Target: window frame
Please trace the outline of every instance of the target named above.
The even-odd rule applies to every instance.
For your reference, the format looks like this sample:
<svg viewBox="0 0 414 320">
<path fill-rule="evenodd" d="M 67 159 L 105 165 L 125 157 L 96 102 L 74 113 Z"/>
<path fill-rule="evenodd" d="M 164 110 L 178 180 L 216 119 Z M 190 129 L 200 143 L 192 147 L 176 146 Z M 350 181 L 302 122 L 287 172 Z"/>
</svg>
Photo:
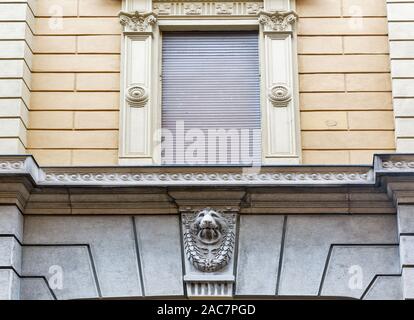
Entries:
<svg viewBox="0 0 414 320">
<path fill-rule="evenodd" d="M 163 112 L 162 108 L 163 100 L 162 102 L 163 88 L 163 75 L 162 64 L 163 58 L 162 54 L 163 48 L 163 36 L 165 32 L 186 32 L 209 31 L 217 32 L 236 31 L 253 31 L 257 32 L 257 36 L 258 46 L 260 46 L 259 42 L 260 38 L 260 31 L 258 25 L 252 25 L 244 24 L 242 30 L 234 28 L 230 25 L 220 26 L 214 30 L 211 30 L 209 25 L 200 28 L 200 26 L 190 26 L 183 28 L 182 25 L 178 25 L 178 27 L 168 24 L 166 29 L 160 28 L 159 50 L 160 66 L 159 82 L 158 99 L 159 103 L 160 117 L 159 121 L 162 123 L 162 116 Z M 260 62 L 260 49 L 259 51 L 259 82 L 258 84 L 261 90 L 260 69 L 261 69 Z M 261 93 L 259 90 L 259 107 L 260 117 L 262 120 L 261 111 Z M 164 166 L 175 165 L 182 165 L 184 164 L 179 162 L 172 164 L 161 164 Z M 206 161 L 204 165 L 214 165 Z M 242 165 L 240 164 L 228 163 L 228 165 Z M 262 128 L 262 124 L 260 120 L 260 128 Z M 263 158 L 263 152 L 261 152 L 261 158 Z M 162 159 L 160 157 L 160 163 L 162 163 Z M 206 151 L 206 160 L 208 157 Z M 260 137 L 260 141 L 262 141 L 262 137 Z M 250 153 L 253 150 L 249 150 Z M 224 165 L 222 164 L 217 164 L 218 165 Z"/>
<path fill-rule="evenodd" d="M 141 30 L 131 30 L 130 26 L 126 25 L 123 32 L 122 49 L 120 124 L 119 157 L 119 165 L 161 165 L 161 151 L 159 142 L 161 138 L 162 92 L 162 33 L 166 31 L 207 31 L 258 30 L 259 38 L 260 96 L 262 142 L 262 164 L 266 165 L 279 164 L 299 164 L 301 160 L 300 136 L 299 125 L 297 56 L 295 28 L 289 25 L 287 30 L 275 30 L 266 25 L 261 24 L 258 20 L 258 14 L 232 16 L 218 15 L 212 16 L 194 16 L 160 15 L 156 17 L 157 22 Z M 133 53 L 134 40 L 147 41 L 151 44 L 145 49 L 151 65 L 141 67 L 152 73 L 146 84 L 149 98 L 144 107 L 135 108 L 130 106 L 126 101 L 126 96 L 131 84 L 131 62 L 132 57 L 142 57 L 142 53 Z M 273 56 L 279 56 L 275 49 L 284 47 L 284 59 L 288 61 L 287 71 L 290 100 L 276 106 L 270 99 L 269 66 L 273 60 Z M 124 0 L 123 9 L 131 13 L 135 12 L 152 14 L 153 6 L 151 0 Z M 263 3 L 264 9 L 274 13 L 274 7 L 288 11 L 294 8 L 294 0 L 265 0 Z M 139 152 L 130 146 L 140 147 Z M 142 127 L 135 125 L 141 121 Z M 278 113 L 285 117 L 279 119 Z M 158 5 L 165 2 L 157 1 Z M 239 1 L 245 3 L 250 1 Z"/>
</svg>

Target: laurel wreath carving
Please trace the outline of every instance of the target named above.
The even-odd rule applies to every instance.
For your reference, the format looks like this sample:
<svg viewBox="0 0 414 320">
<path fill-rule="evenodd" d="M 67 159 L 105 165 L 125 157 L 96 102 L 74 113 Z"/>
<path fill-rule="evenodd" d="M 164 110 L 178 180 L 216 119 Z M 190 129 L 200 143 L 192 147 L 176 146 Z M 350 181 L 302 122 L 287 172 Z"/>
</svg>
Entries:
<svg viewBox="0 0 414 320">
<path fill-rule="evenodd" d="M 235 235 L 234 231 L 235 219 L 235 215 L 230 215 L 220 214 L 225 220 L 227 225 L 226 226 L 218 245 L 214 246 L 203 246 L 192 229 L 191 226 L 195 219 L 196 215 L 190 217 L 187 215 L 183 215 L 183 220 L 184 228 L 183 232 L 184 242 L 184 248 L 188 258 L 195 268 L 203 272 L 215 272 L 224 268 L 230 262 L 233 251 L 235 240 Z"/>
</svg>

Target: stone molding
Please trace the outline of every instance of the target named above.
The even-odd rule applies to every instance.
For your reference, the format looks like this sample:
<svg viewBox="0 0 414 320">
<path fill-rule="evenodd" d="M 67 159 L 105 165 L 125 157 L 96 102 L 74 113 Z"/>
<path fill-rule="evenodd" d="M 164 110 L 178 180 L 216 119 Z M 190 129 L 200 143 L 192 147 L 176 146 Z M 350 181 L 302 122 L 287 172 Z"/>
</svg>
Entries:
<svg viewBox="0 0 414 320">
<path fill-rule="evenodd" d="M 382 165 L 383 170 L 390 170 L 388 171 L 395 170 L 414 170 L 414 161 L 385 161 L 387 162 L 383 162 Z"/>
<path fill-rule="evenodd" d="M 376 183 L 378 174 L 395 173 L 414 173 L 414 154 L 405 155 L 397 154 L 375 155 L 373 167 L 365 166 L 264 166 L 260 168 L 247 168 L 231 166 L 191 167 L 144 166 L 84 167 L 39 167 L 31 156 L 0 156 L 0 176 L 13 174 L 28 175 L 37 185 L 76 186 L 98 186 L 102 185 L 121 186 L 193 186 L 197 185 L 226 186 L 267 186 L 312 185 L 372 185 Z"/>
<path fill-rule="evenodd" d="M 205 281 L 186 281 L 187 294 L 189 298 L 215 297 L 220 298 L 229 297 L 233 297 L 233 282 L 229 281 L 217 281 L 213 282 Z"/>
<path fill-rule="evenodd" d="M 55 172 L 47 170 L 44 174 L 39 182 L 44 185 L 53 184 L 94 185 L 116 184 L 153 186 L 172 185 L 274 185 L 305 184 L 364 184 L 373 182 L 371 169 L 364 172 L 335 172 L 317 173 L 310 172 L 292 171 L 285 173 L 230 173 L 207 172 L 189 173 L 137 173 L 98 172 L 96 173 L 92 171 L 83 173 L 72 172 Z"/>
<path fill-rule="evenodd" d="M 204 1 L 190 1 L 168 2 L 153 2 L 152 12 L 143 12 L 135 11 L 131 12 L 123 11 L 119 13 L 120 22 L 126 29 L 126 31 L 135 32 L 142 32 L 151 31 L 150 27 L 156 23 L 158 16 L 167 18 L 177 16 L 194 16 L 198 17 L 203 16 L 214 16 L 218 17 L 235 16 L 257 16 L 264 8 L 263 2 L 257 1 L 244 1 L 232 2 L 224 1 L 220 2 Z"/>
<path fill-rule="evenodd" d="M 125 27 L 125 31 L 138 32 L 151 32 L 151 26 L 157 22 L 157 18 L 155 13 L 151 12 L 140 12 L 136 11 L 132 12 L 127 12 L 121 11 L 119 14 L 120 24 Z"/>
<path fill-rule="evenodd" d="M 264 166 L 254 171 L 250 168 L 233 167 L 229 166 L 203 167 L 121 166 L 107 167 L 39 167 L 31 156 L 0 156 L 0 179 L 3 187 L 0 193 L 0 204 L 15 204 L 26 214 L 114 214 L 116 208 L 116 214 L 163 214 L 195 212 L 207 207 L 212 207 L 226 213 L 230 212 L 244 214 L 265 213 L 282 214 L 291 213 L 311 214 L 315 213 L 344 214 L 378 213 L 385 214 L 395 214 L 394 200 L 398 198 L 399 203 L 412 203 L 414 196 L 411 191 L 414 178 L 414 169 L 404 168 L 399 164 L 393 169 L 389 169 L 387 162 L 414 162 L 414 155 L 404 156 L 396 154 L 375 156 L 375 166 Z"/>
<path fill-rule="evenodd" d="M 383 174 L 404 173 L 414 173 L 414 154 L 407 154 L 395 153 L 395 154 L 375 156 L 374 161 L 374 167 L 375 171 Z"/>
<path fill-rule="evenodd" d="M 220 2 L 204 1 L 186 1 L 172 2 L 158 1 L 153 3 L 153 10 L 157 15 L 166 17 L 171 16 L 245 16 L 256 16 L 264 7 L 263 2 L 257 1 L 245 1 L 229 2 L 224 1 Z"/>
<path fill-rule="evenodd" d="M 267 30 L 281 32 L 285 31 L 289 31 L 298 18 L 298 16 L 295 11 L 265 11 L 261 10 L 259 13 L 259 17 L 258 19 L 259 23 L 263 25 Z"/>
<path fill-rule="evenodd" d="M 157 166 L 132 166 L 96 167 L 39 167 L 32 156 L 12 156 L 4 155 L 0 156 L 0 176 L 13 174 L 28 175 L 37 185 L 71 185 L 75 186 L 104 185 L 161 186 L 175 185 L 180 186 L 209 185 L 233 186 L 254 185 L 272 186 L 285 185 L 319 185 L 376 184 L 378 174 L 397 173 L 414 173 L 414 154 L 384 154 L 374 156 L 374 166 L 265 166 L 258 168 L 227 166 L 196 167 L 188 166 L 179 167 Z"/>
</svg>

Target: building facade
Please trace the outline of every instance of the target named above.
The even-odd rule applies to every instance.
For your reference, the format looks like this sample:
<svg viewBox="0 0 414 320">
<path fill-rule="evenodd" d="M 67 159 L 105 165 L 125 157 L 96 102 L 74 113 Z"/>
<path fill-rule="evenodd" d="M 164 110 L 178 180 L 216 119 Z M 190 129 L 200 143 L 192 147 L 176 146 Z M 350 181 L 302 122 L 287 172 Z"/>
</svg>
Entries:
<svg viewBox="0 0 414 320">
<path fill-rule="evenodd" d="M 414 299 L 414 291 L 414 118 L 414 1 L 372 0 L 287 0 L 241 1 L 96 0 L 0 0 L 0 299 L 156 298 L 161 297 L 186 298 L 299 298 Z"/>
</svg>

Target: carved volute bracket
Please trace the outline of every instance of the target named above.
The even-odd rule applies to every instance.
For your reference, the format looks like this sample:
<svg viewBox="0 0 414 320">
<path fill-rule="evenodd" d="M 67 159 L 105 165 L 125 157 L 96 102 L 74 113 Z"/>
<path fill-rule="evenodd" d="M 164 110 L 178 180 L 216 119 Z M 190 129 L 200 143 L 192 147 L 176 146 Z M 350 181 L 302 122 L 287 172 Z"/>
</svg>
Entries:
<svg viewBox="0 0 414 320">
<path fill-rule="evenodd" d="M 139 11 L 131 12 L 127 12 L 121 11 L 118 16 L 119 16 L 121 25 L 124 26 L 124 31 L 129 32 L 152 32 L 152 27 L 156 24 L 157 20 L 157 15 L 152 12 L 137 12 Z"/>
<path fill-rule="evenodd" d="M 260 10 L 259 15 L 258 21 L 264 27 L 265 31 L 271 31 L 282 32 L 291 31 L 294 24 L 297 20 L 298 16 L 295 11 L 266 11 Z"/>
</svg>

